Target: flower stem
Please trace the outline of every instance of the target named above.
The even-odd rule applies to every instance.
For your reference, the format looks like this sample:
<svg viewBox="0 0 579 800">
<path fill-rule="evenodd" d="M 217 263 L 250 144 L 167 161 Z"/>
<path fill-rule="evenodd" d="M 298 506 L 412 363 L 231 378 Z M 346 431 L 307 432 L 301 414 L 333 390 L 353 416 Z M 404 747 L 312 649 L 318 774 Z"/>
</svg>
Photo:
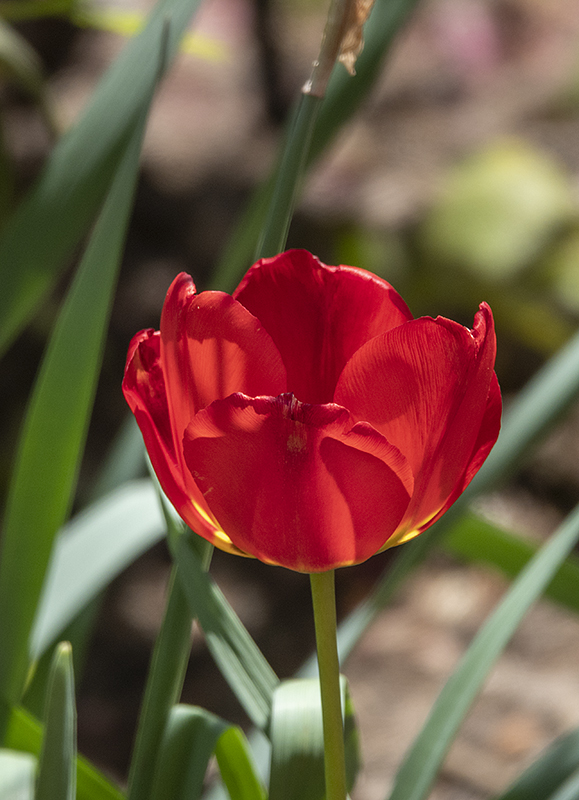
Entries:
<svg viewBox="0 0 579 800">
<path fill-rule="evenodd" d="M 326 800 L 345 800 L 347 795 L 346 786 L 344 739 L 341 701 L 339 663 L 336 636 L 336 615 L 334 581 L 334 570 L 326 572 L 310 574 L 318 659 L 323 720 L 325 766 Z"/>
</svg>

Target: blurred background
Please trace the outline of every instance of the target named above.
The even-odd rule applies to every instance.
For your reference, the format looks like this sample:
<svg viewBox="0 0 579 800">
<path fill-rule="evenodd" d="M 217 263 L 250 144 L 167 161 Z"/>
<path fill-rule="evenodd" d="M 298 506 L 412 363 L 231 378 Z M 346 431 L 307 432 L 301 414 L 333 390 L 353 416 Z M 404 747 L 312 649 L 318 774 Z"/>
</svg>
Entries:
<svg viewBox="0 0 579 800">
<path fill-rule="evenodd" d="M 499 346 L 497 370 L 507 403 L 544 361 L 566 342 L 579 323 L 579 0 L 424 0 L 397 42 L 382 77 L 360 113 L 310 173 L 290 234 L 289 246 L 305 247 L 329 264 L 348 263 L 374 271 L 397 287 L 416 316 L 441 314 L 470 325 L 479 302 L 487 299 L 495 314 Z M 187 46 L 156 98 L 145 145 L 141 176 L 79 488 L 78 508 L 89 498 L 100 468 L 127 414 L 120 388 L 127 346 L 137 329 L 157 326 L 165 292 L 176 273 L 185 270 L 204 289 L 255 186 L 268 174 L 286 118 L 320 45 L 327 3 L 316 0 L 204 0 Z M 381 800 L 405 750 L 422 723 L 442 683 L 507 584 L 497 572 L 460 563 L 440 551 L 417 572 L 369 632 L 346 667 L 360 724 L 366 767 L 353 796 L 358 800 Z M 62 1 L 48 18 L 23 21 L 22 0 L 2 0 L 0 12 L 0 220 L 5 220 L 40 170 L 55 138 L 73 122 L 105 69 L 126 43 L 123 36 L 148 8 L 144 0 L 104 0 L 89 6 Z M 579 621 L 572 613 L 544 601 L 530 613 L 494 673 L 452 750 L 433 796 L 437 800 L 478 800 L 501 790 L 553 737 L 579 723 Z M 92 611 L 95 632 L 87 652 L 78 654 L 80 750 L 121 782 L 125 774 L 150 651 L 161 617 L 170 559 L 160 544 L 122 575 Z M 216 552 L 212 569 L 220 585 L 280 676 L 291 676 L 314 647 L 307 577 Z M 500 526 L 536 540 L 544 539 L 579 499 L 579 405 L 564 419 L 505 488 L 479 501 L 479 509 Z M 6 357 L 0 375 L 0 486 L 5 491 L 25 402 L 67 281 L 63 283 Z M 196 632 L 184 698 L 245 726 L 248 722 L 219 675 Z M 360 566 L 338 572 L 338 604 L 342 615 L 357 605 L 396 554 L 385 553 Z"/>
</svg>

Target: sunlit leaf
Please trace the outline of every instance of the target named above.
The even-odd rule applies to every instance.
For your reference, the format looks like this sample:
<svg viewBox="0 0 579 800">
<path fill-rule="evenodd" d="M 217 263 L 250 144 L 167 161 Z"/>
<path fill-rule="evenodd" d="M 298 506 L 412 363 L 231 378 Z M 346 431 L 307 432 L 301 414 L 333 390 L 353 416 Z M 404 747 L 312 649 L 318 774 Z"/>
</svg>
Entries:
<svg viewBox="0 0 579 800">
<path fill-rule="evenodd" d="M 319 679 L 302 679 L 283 681 L 274 693 L 270 737 L 272 745 L 270 775 L 269 800 L 323 800 L 325 793 L 323 725 Z M 358 736 L 346 679 L 342 675 L 341 682 L 348 789 L 353 786 L 360 764 Z"/>
<path fill-rule="evenodd" d="M 579 538 L 579 505 L 521 573 L 495 611 L 479 631 L 465 655 L 439 695 L 425 725 L 413 744 L 397 775 L 390 800 L 422 800 L 427 795 L 457 731 L 492 667 L 530 607 L 540 596 Z"/>
<path fill-rule="evenodd" d="M 97 382 L 109 317 L 138 171 L 139 157 L 148 104 L 143 109 L 81 263 L 66 298 L 47 348 L 28 408 L 9 491 L 5 517 L 0 562 L 0 639 L 4 642 L 0 654 L 0 694 L 11 703 L 19 702 L 27 669 L 29 636 L 55 536 L 65 520 L 71 504 Z M 150 101 L 154 87 L 150 86 Z"/>
<path fill-rule="evenodd" d="M 34 800 L 34 780 L 37 763 L 37 759 L 28 754 L 10 750 L 0 749 L 0 799 L 5 800 Z"/>
<path fill-rule="evenodd" d="M 71 648 L 69 643 L 61 643 L 55 650 L 47 690 L 46 707 L 44 717 L 44 732 L 36 788 L 36 800 L 76 800 L 76 714 L 75 691 Z"/>
<path fill-rule="evenodd" d="M 179 539 L 177 550 L 177 562 L 180 568 L 183 587 L 192 611 L 202 628 L 209 648 L 218 666 L 250 718 L 256 726 L 263 729 L 268 724 L 273 692 L 279 682 L 276 675 L 247 631 L 233 611 L 214 582 L 203 570 L 190 535 L 184 534 Z"/>
<path fill-rule="evenodd" d="M 60 271 L 98 212 L 125 152 L 129 140 L 161 72 L 168 66 L 178 49 L 180 39 L 200 0 L 160 0 L 150 16 L 146 27 L 139 36 L 131 40 L 100 82 L 80 120 L 56 146 L 37 185 L 6 226 L 0 238 L 0 352 L 4 351 L 29 319 L 41 298 L 53 285 Z M 161 68 L 158 60 L 159 44 L 168 28 L 168 36 Z"/>
<path fill-rule="evenodd" d="M 565 784 L 579 769 L 579 728 L 565 735 L 560 737 L 526 770 L 495 800 L 550 800 L 559 787 Z"/>
<path fill-rule="evenodd" d="M 92 505 L 77 516 L 61 530 L 55 545 L 31 635 L 30 651 L 32 660 L 38 658 L 82 609 L 124 569 L 142 553 L 162 538 L 165 532 L 165 522 L 159 506 L 156 489 L 148 479 L 127 483 Z"/>
<path fill-rule="evenodd" d="M 40 756 L 42 741 L 42 726 L 35 718 L 21 707 L 11 709 L 9 713 L 9 723 L 6 738 L 6 746 L 14 750 Z M 124 795 L 99 772 L 82 757 L 77 757 L 77 800 L 124 800 Z"/>
</svg>

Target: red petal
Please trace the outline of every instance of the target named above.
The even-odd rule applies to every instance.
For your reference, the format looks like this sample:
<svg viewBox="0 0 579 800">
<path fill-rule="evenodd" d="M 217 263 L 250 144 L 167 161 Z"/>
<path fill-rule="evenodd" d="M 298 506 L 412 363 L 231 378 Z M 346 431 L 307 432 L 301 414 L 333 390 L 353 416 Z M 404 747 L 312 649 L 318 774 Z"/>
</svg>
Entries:
<svg viewBox="0 0 579 800">
<path fill-rule="evenodd" d="M 390 285 L 376 276 L 363 270 L 345 266 L 334 267 L 324 265 L 307 251 L 292 250 L 270 259 L 263 259 L 250 269 L 234 294 L 235 298 L 262 322 L 280 352 L 287 371 L 287 386 L 301 401 L 311 403 L 328 403 L 333 401 L 335 387 L 340 373 L 354 352 L 370 339 L 413 318 L 405 303 Z"/>
<path fill-rule="evenodd" d="M 176 448 L 182 460 L 181 441 L 186 427 L 198 411 L 217 399 L 221 399 L 235 392 L 242 392 L 252 396 L 278 394 L 286 389 L 285 369 L 273 342 L 258 320 L 230 296 L 221 292 L 205 292 L 196 296 L 194 284 L 188 275 L 181 273 L 172 284 L 168 291 L 161 319 L 161 349 L 171 422 L 176 439 Z"/>
<path fill-rule="evenodd" d="M 183 473 L 176 451 L 169 419 L 165 382 L 160 363 L 160 333 L 146 329 L 135 336 L 130 345 L 123 384 L 124 395 L 140 427 L 151 462 L 164 491 L 181 516 L 193 530 L 223 548 L 223 534 L 213 517 L 200 492 L 187 469 Z"/>
<path fill-rule="evenodd" d="M 402 525 L 413 527 L 425 526 L 464 488 L 467 474 L 469 481 L 498 435 L 496 412 L 496 392 L 492 391 L 492 412 L 486 413 L 493 373 L 496 346 L 491 312 L 487 304 L 482 304 L 472 332 L 457 323 L 441 318 L 434 320 L 425 318 L 409 322 L 370 342 L 355 354 L 344 370 L 336 390 L 336 401 L 350 410 L 355 419 L 368 421 L 403 453 L 411 465 L 415 479 L 414 494 Z"/>
<path fill-rule="evenodd" d="M 186 462 L 213 513 L 236 547 L 264 561 L 307 572 L 321 571 L 365 560 L 378 550 L 397 526 L 407 507 L 409 495 L 402 481 L 412 482 L 407 465 L 402 455 L 369 426 L 357 426 L 349 432 L 350 420 L 347 410 L 333 404 L 313 406 L 300 403 L 291 395 L 255 398 L 235 395 L 201 410 L 186 431 L 183 444 Z"/>
</svg>

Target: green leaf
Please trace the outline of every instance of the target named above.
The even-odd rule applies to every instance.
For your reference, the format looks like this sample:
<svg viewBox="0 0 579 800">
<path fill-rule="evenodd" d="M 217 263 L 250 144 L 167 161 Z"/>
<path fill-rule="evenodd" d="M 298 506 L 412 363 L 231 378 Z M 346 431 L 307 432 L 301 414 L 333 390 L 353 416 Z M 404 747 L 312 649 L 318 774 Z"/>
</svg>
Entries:
<svg viewBox="0 0 579 800">
<path fill-rule="evenodd" d="M 458 557 L 498 568 L 510 578 L 514 579 L 540 548 L 533 543 L 501 529 L 473 514 L 468 514 L 451 529 L 443 541 L 443 548 Z M 545 595 L 579 614 L 579 558 L 575 555 L 571 554 L 560 567 L 545 591 Z"/>
<path fill-rule="evenodd" d="M 204 632 L 208 646 L 218 666 L 250 718 L 257 727 L 264 729 L 268 724 L 273 692 L 279 682 L 273 670 L 214 582 L 203 570 L 191 536 L 186 533 L 179 538 L 176 549 L 176 558 L 179 565 L 183 588 L 193 614 L 198 620 Z"/>
<path fill-rule="evenodd" d="M 138 171 L 139 157 L 147 110 L 146 105 L 136 126 L 86 251 L 61 310 L 37 379 L 27 413 L 9 491 L 0 561 L 0 640 L 4 643 L 0 655 L 0 694 L 12 704 L 19 701 L 24 683 L 28 659 L 28 640 L 54 539 L 70 508 L 98 377 L 106 332 Z"/>
<path fill-rule="evenodd" d="M 540 596 L 579 538 L 579 505 L 528 564 L 511 587 L 506 596 L 476 636 L 465 655 L 439 695 L 427 721 L 398 772 L 390 800 L 423 800 L 430 788 L 458 729 L 489 672 L 529 608 Z"/>
<path fill-rule="evenodd" d="M 375 83 L 395 36 L 417 4 L 419 0 L 377 0 L 364 30 L 365 40 L 364 48 L 356 64 L 356 76 L 352 78 L 340 64 L 333 72 L 325 98 L 318 113 L 307 160 L 308 166 L 322 153 L 362 103 Z M 212 287 L 229 291 L 233 289 L 243 273 L 251 265 L 270 205 L 277 168 L 277 163 L 270 176 L 256 192 L 223 254 L 212 281 Z"/>
<path fill-rule="evenodd" d="M 42 744 L 42 727 L 38 720 L 21 707 L 14 707 L 9 712 L 9 723 L 6 738 L 6 746 L 14 750 L 33 754 L 39 757 Z M 124 795 L 115 787 L 99 772 L 82 757 L 77 757 L 77 800 L 124 800 Z"/>
<path fill-rule="evenodd" d="M 166 68 L 178 49 L 179 41 L 200 0 L 160 0 L 151 14 L 145 30 L 128 44 L 100 82 L 87 109 L 77 124 L 56 146 L 37 185 L 5 228 L 0 240 L 0 353 L 4 350 L 28 321 L 41 298 L 53 285 L 64 265 L 97 213 L 124 154 L 125 149 L 161 71 L 156 55 L 169 19 L 170 26 L 162 67 Z"/>
<path fill-rule="evenodd" d="M 243 732 L 237 726 L 232 726 L 225 730 L 217 742 L 215 749 L 215 753 L 222 780 L 232 800 L 267 800 L 267 794 L 258 776 L 247 740 Z"/>
<path fill-rule="evenodd" d="M 71 648 L 69 643 L 63 642 L 57 647 L 54 655 L 48 689 L 44 719 L 44 733 L 36 787 L 36 800 L 76 800 L 76 716 L 75 691 Z"/>
<path fill-rule="evenodd" d="M 285 249 L 296 200 L 304 174 L 314 127 L 322 100 L 314 95 L 301 93 L 282 151 L 280 162 L 277 171 L 256 251 L 255 260 L 273 256 Z"/>
<path fill-rule="evenodd" d="M 37 763 L 37 759 L 27 754 L 5 749 L 0 749 L 0 799 L 5 800 L 34 800 L 34 781 Z"/>
<path fill-rule="evenodd" d="M 208 764 L 220 736 L 228 728 L 228 724 L 221 719 L 201 708 L 184 705 L 176 705 L 171 712 L 163 738 L 158 758 L 158 765 L 151 793 L 151 800 L 196 800 L 200 797 Z"/>
<path fill-rule="evenodd" d="M 94 501 L 113 491 L 122 484 L 140 477 L 146 473 L 147 456 L 141 432 L 132 413 L 129 412 L 114 439 L 112 444 L 107 453 L 96 480 L 90 492 L 90 500 Z"/>
<path fill-rule="evenodd" d="M 323 727 L 319 679 L 302 679 L 283 681 L 275 691 L 273 702 L 270 735 L 272 745 L 269 794 L 269 800 L 322 800 L 325 796 Z M 360 764 L 358 736 L 346 679 L 342 675 L 341 680 L 348 790 L 352 789 Z"/>
<path fill-rule="evenodd" d="M 139 721 L 135 745 L 130 766 L 128 800 L 149 800 L 161 742 L 172 708 L 180 697 L 191 648 L 192 614 L 186 601 L 176 565 L 174 565 L 169 584 L 168 600 L 161 628 L 155 644 Z"/>
<path fill-rule="evenodd" d="M 569 733 L 559 738 L 526 770 L 511 785 L 504 793 L 495 800 L 550 800 L 555 792 L 570 779 L 574 776 L 579 768 L 579 727 Z"/>
<path fill-rule="evenodd" d="M 202 708 L 180 704 L 172 709 L 165 731 L 159 753 L 158 764 L 150 800 L 196 800 L 201 797 L 205 777 L 210 758 L 215 752 L 222 777 L 232 800 L 265 800 L 266 794 L 255 772 L 246 739 L 241 730 Z"/>
<path fill-rule="evenodd" d="M 557 789 L 548 800 L 578 800 L 579 796 L 579 767 L 568 779 L 564 784 Z"/>
<path fill-rule="evenodd" d="M 156 489 L 150 480 L 143 479 L 125 484 L 79 514 L 62 529 L 55 544 L 32 631 L 30 649 L 32 659 L 38 659 L 82 609 L 124 569 L 142 553 L 162 538 L 165 532 L 165 522 L 159 506 Z"/>
</svg>

